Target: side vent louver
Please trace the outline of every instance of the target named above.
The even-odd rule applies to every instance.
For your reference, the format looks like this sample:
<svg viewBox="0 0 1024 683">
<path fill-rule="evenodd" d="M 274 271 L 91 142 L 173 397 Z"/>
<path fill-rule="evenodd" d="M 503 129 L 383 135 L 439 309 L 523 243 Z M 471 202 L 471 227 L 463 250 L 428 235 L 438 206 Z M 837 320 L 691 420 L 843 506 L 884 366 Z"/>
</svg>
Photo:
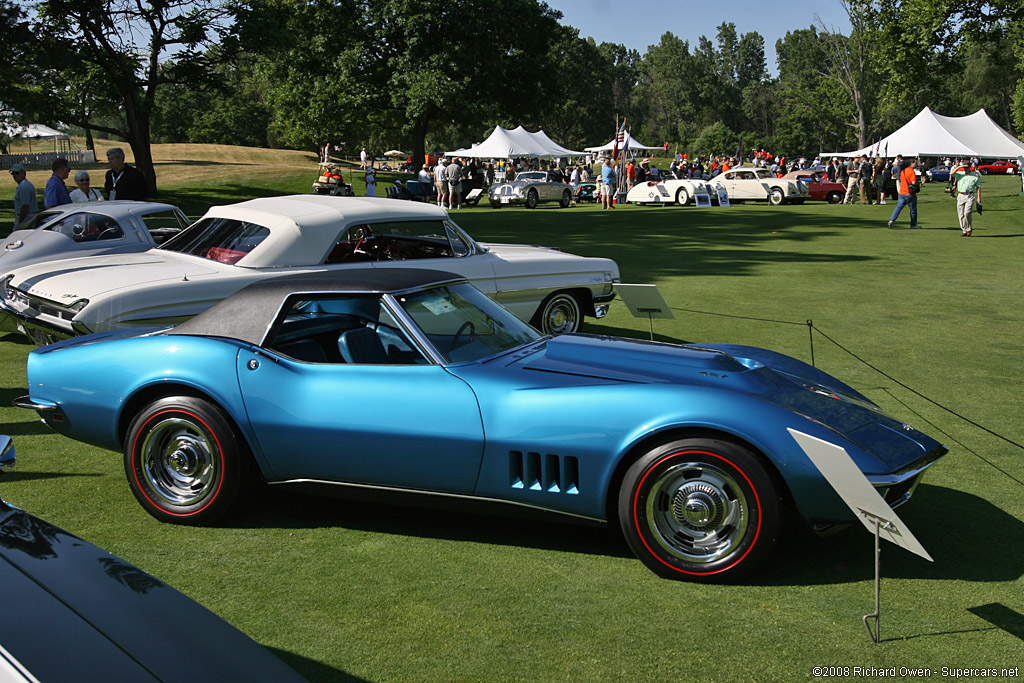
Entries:
<svg viewBox="0 0 1024 683">
<path fill-rule="evenodd" d="M 578 494 L 579 470 L 577 457 L 572 456 L 561 456 L 554 454 L 543 454 L 532 452 L 525 453 L 518 451 L 511 451 L 509 455 L 509 464 L 510 484 L 512 488 L 557 493 Z"/>
</svg>

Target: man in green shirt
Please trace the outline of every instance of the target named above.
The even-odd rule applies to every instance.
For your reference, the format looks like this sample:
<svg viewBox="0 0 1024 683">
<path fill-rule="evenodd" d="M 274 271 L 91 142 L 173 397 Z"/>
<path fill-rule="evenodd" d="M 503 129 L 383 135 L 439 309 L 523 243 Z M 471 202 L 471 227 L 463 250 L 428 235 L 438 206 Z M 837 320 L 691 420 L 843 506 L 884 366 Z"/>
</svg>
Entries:
<svg viewBox="0 0 1024 683">
<path fill-rule="evenodd" d="M 981 193 L 980 189 L 981 179 L 979 174 L 973 165 L 968 163 L 955 172 L 957 198 L 957 212 L 963 236 L 971 237 L 972 233 L 972 212 L 976 199 L 980 207 L 981 199 Z"/>
</svg>

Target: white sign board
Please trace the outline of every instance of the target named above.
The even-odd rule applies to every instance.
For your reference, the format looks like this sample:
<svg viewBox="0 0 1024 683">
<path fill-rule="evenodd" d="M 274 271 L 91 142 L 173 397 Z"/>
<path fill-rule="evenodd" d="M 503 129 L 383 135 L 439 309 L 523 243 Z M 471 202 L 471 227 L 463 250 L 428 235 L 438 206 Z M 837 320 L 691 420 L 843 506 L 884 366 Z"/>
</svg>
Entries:
<svg viewBox="0 0 1024 683">
<path fill-rule="evenodd" d="M 719 205 L 723 207 L 730 206 L 730 201 L 728 192 L 724 185 L 720 183 L 715 183 L 716 188 L 719 200 Z"/>
<path fill-rule="evenodd" d="M 880 536 L 932 562 L 931 557 L 902 521 L 874 488 L 842 447 L 789 428 L 789 432 L 819 470 L 858 518 L 873 535 L 876 531 L 876 519 L 882 522 L 877 527 Z"/>
<path fill-rule="evenodd" d="M 694 195 L 694 199 L 696 207 L 711 207 L 711 197 L 706 190 L 708 186 L 702 185 L 698 185 Z"/>
<path fill-rule="evenodd" d="M 643 318 L 675 319 L 669 306 L 660 293 L 656 285 L 650 284 L 628 284 L 616 283 L 614 287 L 618 295 L 634 317 Z"/>
</svg>

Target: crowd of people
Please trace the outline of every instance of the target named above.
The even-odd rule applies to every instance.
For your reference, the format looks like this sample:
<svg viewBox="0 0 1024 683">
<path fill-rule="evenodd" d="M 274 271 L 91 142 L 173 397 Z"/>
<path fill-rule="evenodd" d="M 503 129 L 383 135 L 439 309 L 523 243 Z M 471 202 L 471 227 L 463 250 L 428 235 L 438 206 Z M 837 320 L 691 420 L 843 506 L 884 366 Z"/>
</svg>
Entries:
<svg viewBox="0 0 1024 683">
<path fill-rule="evenodd" d="M 110 168 L 105 175 L 103 193 L 91 186 L 91 178 L 88 171 L 80 170 L 74 174 L 75 189 L 69 191 L 66 182 L 71 172 L 71 165 L 66 158 L 58 157 L 51 164 L 52 174 L 44 186 L 43 209 L 49 209 L 66 204 L 99 201 L 106 199 L 145 200 L 149 195 L 148 185 L 142 173 L 137 168 L 126 164 L 124 150 L 114 147 L 107 150 L 107 158 Z M 39 211 L 36 190 L 33 184 L 28 180 L 25 166 L 19 162 L 11 165 L 10 174 L 17 185 L 14 201 L 14 230 L 28 223 Z"/>
</svg>

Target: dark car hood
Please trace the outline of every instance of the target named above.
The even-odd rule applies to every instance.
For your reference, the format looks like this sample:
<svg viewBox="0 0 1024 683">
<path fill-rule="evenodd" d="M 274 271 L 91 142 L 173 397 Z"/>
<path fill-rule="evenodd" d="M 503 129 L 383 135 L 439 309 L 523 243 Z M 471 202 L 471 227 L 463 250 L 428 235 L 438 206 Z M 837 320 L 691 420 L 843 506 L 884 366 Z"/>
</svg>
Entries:
<svg viewBox="0 0 1024 683">
<path fill-rule="evenodd" d="M 680 345 L 587 335 L 564 335 L 549 339 L 540 351 L 516 360 L 525 369 L 613 381 L 641 383 L 665 383 L 739 392 L 773 404 L 822 424 L 861 445 L 891 467 L 898 468 L 936 449 L 946 450 L 939 443 L 915 429 L 882 413 L 874 403 L 844 382 L 795 358 L 761 348 L 726 344 Z"/>
<path fill-rule="evenodd" d="M 152 680 L 189 682 L 234 680 L 295 681 L 303 680 L 267 650 L 191 599 L 127 562 L 51 524 L 0 501 L 0 589 L 7 619 L 0 636 L 0 645 L 40 681 L 99 679 L 121 681 Z"/>
</svg>

